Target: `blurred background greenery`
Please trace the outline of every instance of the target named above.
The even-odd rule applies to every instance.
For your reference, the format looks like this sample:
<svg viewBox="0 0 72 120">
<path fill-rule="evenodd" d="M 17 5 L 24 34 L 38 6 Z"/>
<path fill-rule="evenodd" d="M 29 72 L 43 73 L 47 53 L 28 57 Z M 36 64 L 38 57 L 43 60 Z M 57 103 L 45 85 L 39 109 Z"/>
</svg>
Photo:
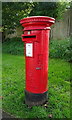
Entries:
<svg viewBox="0 0 72 120">
<path fill-rule="evenodd" d="M 24 44 L 21 40 L 22 29 L 23 29 L 20 24 L 20 19 L 31 16 L 45 16 L 54 17 L 56 20 L 56 22 L 52 28 L 51 34 L 50 37 L 50 52 L 49 56 L 52 58 L 61 58 L 70 61 L 72 61 L 72 28 L 70 27 L 72 24 L 72 19 L 71 21 L 72 14 L 70 14 L 72 9 L 72 2 L 66 2 L 63 1 L 59 2 L 12 2 L 14 3 L 8 2 L 4 2 L 2 5 L 2 35 L 3 49 L 3 53 L 8 53 L 16 55 L 23 55 L 24 49 L 23 44 Z M 64 16 L 65 12 L 67 12 L 68 10 L 68 12 L 65 17 L 64 19 Z M 17 35 L 17 30 L 19 27 L 18 33 Z M 67 16 L 69 13 L 69 17 L 67 18 Z M 62 28 L 63 24 L 65 26 Z M 66 34 L 63 36 L 64 32 Z M 67 19 L 66 21 L 65 22 L 66 17 Z M 65 27 L 66 25 L 67 25 L 66 29 Z M 58 31 L 59 30 L 60 28 L 60 31 Z M 62 31 L 61 33 L 59 32 Z M 63 29 L 65 28 L 65 30 Z M 58 32 L 57 34 L 57 30 Z M 66 33 L 67 31 L 67 35 Z M 58 36 L 56 35 L 58 34 Z M 61 25 L 61 28 L 60 27 Z"/>
</svg>

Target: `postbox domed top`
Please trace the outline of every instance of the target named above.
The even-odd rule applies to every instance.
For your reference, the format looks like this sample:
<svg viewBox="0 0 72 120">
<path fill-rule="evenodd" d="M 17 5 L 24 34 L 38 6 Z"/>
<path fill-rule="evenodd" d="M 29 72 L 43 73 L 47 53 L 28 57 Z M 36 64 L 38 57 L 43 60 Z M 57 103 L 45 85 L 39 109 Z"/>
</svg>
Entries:
<svg viewBox="0 0 72 120">
<path fill-rule="evenodd" d="M 54 23 L 55 19 L 51 17 L 43 16 L 32 16 L 30 17 L 24 18 L 20 20 L 21 25 L 22 24 L 28 22 L 40 22 L 38 21 L 42 22 L 40 21 L 45 22 L 50 22 Z"/>
<path fill-rule="evenodd" d="M 21 23 L 24 28 L 24 30 L 29 30 L 40 29 L 44 29 L 46 27 L 50 27 L 53 23 L 54 25 L 55 19 L 54 18 L 45 16 L 33 16 L 25 18 L 24 18 L 20 20 L 20 25 Z"/>
</svg>

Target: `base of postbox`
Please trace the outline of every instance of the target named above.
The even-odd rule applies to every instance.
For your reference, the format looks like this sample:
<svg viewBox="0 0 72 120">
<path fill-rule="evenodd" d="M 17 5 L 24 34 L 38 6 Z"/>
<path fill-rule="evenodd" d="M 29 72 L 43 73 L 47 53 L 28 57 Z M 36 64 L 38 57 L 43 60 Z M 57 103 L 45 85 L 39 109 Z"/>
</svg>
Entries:
<svg viewBox="0 0 72 120">
<path fill-rule="evenodd" d="M 48 95 L 48 91 L 47 91 L 43 93 L 35 94 L 37 93 L 31 93 L 26 90 L 25 91 L 25 104 L 27 104 L 29 106 L 41 105 L 45 103 L 47 101 Z"/>
</svg>

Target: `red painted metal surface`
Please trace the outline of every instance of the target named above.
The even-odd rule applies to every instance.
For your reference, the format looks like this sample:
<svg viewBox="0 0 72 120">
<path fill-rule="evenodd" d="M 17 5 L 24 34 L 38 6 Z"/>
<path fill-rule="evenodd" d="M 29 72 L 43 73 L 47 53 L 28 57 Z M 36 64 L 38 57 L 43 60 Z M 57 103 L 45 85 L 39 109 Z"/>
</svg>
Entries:
<svg viewBox="0 0 72 120">
<path fill-rule="evenodd" d="M 43 93 L 47 91 L 48 89 L 48 63 L 49 47 L 49 38 L 50 26 L 54 23 L 55 19 L 54 18 L 46 17 L 41 16 L 43 17 L 37 16 L 39 17 L 30 17 L 22 19 L 20 22 L 24 28 L 24 34 L 22 36 L 22 41 L 26 42 L 25 43 L 25 51 L 27 50 L 26 48 L 27 44 L 30 45 L 32 45 L 32 50 L 31 52 L 32 56 L 27 56 L 25 53 L 26 65 L 26 89 L 28 92 L 35 93 Z"/>
</svg>

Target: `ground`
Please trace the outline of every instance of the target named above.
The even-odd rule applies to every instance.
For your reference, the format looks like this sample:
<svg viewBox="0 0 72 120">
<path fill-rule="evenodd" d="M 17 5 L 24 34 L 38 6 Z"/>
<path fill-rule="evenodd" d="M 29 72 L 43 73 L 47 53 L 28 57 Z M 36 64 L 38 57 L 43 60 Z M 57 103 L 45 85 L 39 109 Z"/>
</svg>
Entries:
<svg viewBox="0 0 72 120">
<path fill-rule="evenodd" d="M 72 66 L 70 63 L 65 61 L 66 60 L 56 59 L 49 59 L 49 73 L 48 78 L 49 82 L 48 87 L 49 88 L 48 93 L 48 105 L 47 107 L 43 106 L 35 106 L 31 108 L 28 108 L 26 104 L 24 103 L 24 99 L 25 79 L 25 70 L 24 63 L 25 65 L 24 57 L 22 56 L 18 56 L 7 54 L 3 54 L 3 80 L 2 84 L 3 88 L 3 107 L 4 111 L 5 111 L 18 118 L 50 118 L 48 117 L 57 118 L 70 118 L 70 78 L 70 66 Z"/>
</svg>

